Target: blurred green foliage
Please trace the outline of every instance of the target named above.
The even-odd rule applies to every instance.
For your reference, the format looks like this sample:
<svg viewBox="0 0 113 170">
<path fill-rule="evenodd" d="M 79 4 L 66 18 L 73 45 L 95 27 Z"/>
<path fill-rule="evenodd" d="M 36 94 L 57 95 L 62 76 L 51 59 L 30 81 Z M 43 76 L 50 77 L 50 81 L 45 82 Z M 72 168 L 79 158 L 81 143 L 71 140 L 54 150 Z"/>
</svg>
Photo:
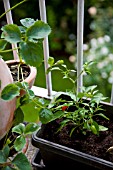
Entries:
<svg viewBox="0 0 113 170">
<path fill-rule="evenodd" d="M 112 76 L 113 68 L 113 59 L 112 55 L 113 51 L 113 30 L 112 32 L 113 24 L 113 5 L 112 1 L 106 0 L 85 0 L 84 13 L 84 62 L 92 59 L 99 63 L 93 66 L 92 65 L 91 71 L 92 75 L 88 76 L 84 76 L 84 84 L 87 86 L 93 84 L 97 84 L 101 92 L 106 96 L 110 98 L 111 92 L 111 87 L 113 74 Z M 55 57 L 55 60 L 61 59 L 65 59 L 65 64 L 68 64 L 68 67 L 76 69 L 76 64 L 77 28 L 77 0 L 71 0 L 67 1 L 59 0 L 48 0 L 50 1 L 45 0 L 46 4 L 47 21 L 52 28 L 52 32 L 49 37 L 50 56 Z M 15 23 L 19 24 L 19 20 L 26 17 L 30 17 L 36 19 L 40 19 L 39 2 L 36 0 L 29 0 L 12 11 L 13 19 Z M 70 82 L 65 82 L 59 72 L 56 71 L 52 74 L 53 90 L 61 90 L 65 91 L 65 89 L 71 88 Z M 45 87 L 46 85 L 44 69 L 44 64 L 38 70 L 37 78 L 35 84 L 39 86 Z M 101 41 L 106 36 L 110 37 L 110 41 L 104 41 L 104 43 L 98 42 L 100 37 Z M 0 2 L 0 13 L 2 13 L 4 9 L 3 8 L 3 4 L 2 0 Z M 11 6 L 15 4 L 21 0 L 10 0 Z M 4 25 L 6 20 L 4 16 L 0 22 L 0 26 Z M 99 64 L 104 63 L 107 64 L 100 69 Z M 97 45 L 95 48 L 92 44 L 93 39 Z M 105 51 L 105 48 L 107 48 L 108 52 Z M 76 76 L 75 74 L 70 76 Z"/>
</svg>

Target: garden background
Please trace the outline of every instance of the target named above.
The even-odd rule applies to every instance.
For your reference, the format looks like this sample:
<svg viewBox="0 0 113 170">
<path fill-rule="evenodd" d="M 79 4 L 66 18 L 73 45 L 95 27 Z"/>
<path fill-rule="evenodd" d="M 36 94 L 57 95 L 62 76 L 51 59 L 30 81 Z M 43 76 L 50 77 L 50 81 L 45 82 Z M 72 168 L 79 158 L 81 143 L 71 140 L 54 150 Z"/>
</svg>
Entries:
<svg viewBox="0 0 113 170">
<path fill-rule="evenodd" d="M 112 84 L 113 82 L 113 5 L 112 1 L 106 0 L 85 0 L 84 15 L 84 55 L 84 62 L 89 61 L 95 61 L 96 63 L 90 67 L 91 75 L 84 75 L 83 82 L 85 86 L 93 85 L 97 85 L 101 93 L 108 97 L 107 101 L 110 102 Z M 52 27 L 52 31 L 49 37 L 49 44 L 50 56 L 54 57 L 56 61 L 59 59 L 63 59 L 68 66 L 68 68 L 75 69 L 76 71 L 77 37 L 77 0 L 66 0 L 68 1 L 60 0 L 46 0 L 47 14 L 47 22 Z M 14 23 L 19 24 L 20 19 L 25 18 L 29 18 L 40 19 L 39 11 L 39 7 L 38 0 L 29 0 L 23 4 L 12 11 L 13 19 Z M 62 78 L 62 74 L 58 71 L 54 71 L 52 74 L 52 84 L 53 90 L 58 91 L 64 91 L 72 88 L 71 82 L 67 80 Z M 44 70 L 44 66 L 43 63 L 39 69 L 38 67 L 38 74 L 36 79 L 35 84 L 40 87 L 46 87 L 45 75 Z M 0 15 L 4 12 L 3 2 L 0 0 Z M 6 19 L 4 15 L 4 17 L 0 19 L 0 27 L 6 23 Z M 15 5 L 15 4 L 21 0 L 10 0 L 11 6 Z M 5 60 L 12 58 L 12 52 L 5 56 Z M 69 76 L 75 77 L 76 73 Z"/>
</svg>

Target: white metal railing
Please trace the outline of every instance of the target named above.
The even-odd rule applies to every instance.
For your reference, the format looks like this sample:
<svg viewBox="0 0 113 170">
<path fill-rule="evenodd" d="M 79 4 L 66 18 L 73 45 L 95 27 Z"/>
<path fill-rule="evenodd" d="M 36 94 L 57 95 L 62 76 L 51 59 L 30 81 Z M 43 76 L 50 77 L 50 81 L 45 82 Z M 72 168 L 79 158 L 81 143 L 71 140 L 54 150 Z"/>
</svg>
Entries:
<svg viewBox="0 0 113 170">
<path fill-rule="evenodd" d="M 82 72 L 83 62 L 83 39 L 84 21 L 84 0 L 78 0 L 77 13 L 77 76 L 80 75 L 78 79 L 77 80 L 77 92 L 79 92 L 83 89 L 80 88 L 83 86 L 83 77 L 82 73 L 80 76 L 81 70 Z M 32 89 L 35 93 L 38 96 L 42 97 L 51 98 L 51 96 L 55 93 L 52 89 L 51 73 L 47 74 L 46 75 L 46 87 L 47 89 L 37 87 L 33 86 Z M 49 45 L 48 38 L 47 36 L 44 40 L 43 44 L 44 52 L 44 57 L 45 73 L 48 67 L 49 67 L 48 63 L 49 53 Z M 42 21 L 47 22 L 46 11 L 46 9 L 45 0 L 39 0 L 39 7 L 41 20 L 44 20 Z M 11 11 L 9 11 L 6 16 L 7 20 L 7 23 L 13 23 L 13 21 Z M 5 11 L 8 11 L 6 10 L 10 9 L 10 4 L 9 0 L 3 0 L 4 4 Z M 111 96 L 111 101 L 109 102 L 113 103 L 113 83 L 112 85 Z M 14 59 L 18 59 L 17 55 L 14 51 Z"/>
<path fill-rule="evenodd" d="M 7 13 L 6 12 L 6 16 L 7 22 L 8 24 L 12 24 L 13 22 L 11 10 Z M 10 4 L 9 0 L 3 0 L 5 11 L 9 11 L 7 10 L 10 9 Z M 18 58 L 18 53 L 17 55 L 18 51 L 16 50 L 13 50 L 14 59 L 17 60 Z M 16 48 L 17 49 L 17 45 L 16 44 L 12 44 L 12 48 Z"/>
<path fill-rule="evenodd" d="M 49 67 L 48 63 L 49 53 L 49 47 L 48 38 L 47 36 L 44 40 L 43 44 L 44 52 L 44 57 L 45 69 L 45 73 L 48 67 Z M 46 11 L 46 9 L 45 0 L 39 0 L 40 15 L 42 21 L 47 22 Z M 46 74 L 46 86 L 48 90 L 48 96 L 51 96 L 52 94 L 52 83 L 51 78 L 51 74 L 49 71 L 49 74 Z"/>
</svg>

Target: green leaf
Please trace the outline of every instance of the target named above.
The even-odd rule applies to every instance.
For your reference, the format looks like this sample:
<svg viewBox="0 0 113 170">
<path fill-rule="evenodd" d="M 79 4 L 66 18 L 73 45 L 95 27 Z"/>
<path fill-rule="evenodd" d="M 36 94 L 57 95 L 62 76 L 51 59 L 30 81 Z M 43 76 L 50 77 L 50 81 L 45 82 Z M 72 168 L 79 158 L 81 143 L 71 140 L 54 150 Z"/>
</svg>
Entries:
<svg viewBox="0 0 113 170">
<path fill-rule="evenodd" d="M 39 118 L 43 125 L 44 124 L 45 124 L 51 121 L 53 117 L 53 114 L 51 110 L 47 109 L 42 109 L 39 113 Z"/>
<path fill-rule="evenodd" d="M 14 147 L 16 151 L 21 151 L 24 147 L 26 143 L 26 140 L 24 136 L 18 136 L 15 141 L 14 143 Z"/>
<path fill-rule="evenodd" d="M 41 44 L 31 43 L 33 42 L 29 43 L 31 42 L 21 42 L 20 45 L 20 54 L 22 58 L 25 62 L 26 63 L 32 66 L 36 66 L 37 67 L 41 65 L 43 60 L 43 49 L 41 48 Z"/>
<path fill-rule="evenodd" d="M 64 62 L 64 60 L 59 60 L 54 64 L 57 65 L 62 65 Z"/>
<path fill-rule="evenodd" d="M 54 120 L 63 116 L 64 114 L 64 112 L 62 111 L 58 111 L 54 113 L 53 116 L 52 120 Z"/>
<path fill-rule="evenodd" d="M 97 134 L 97 130 L 95 126 L 93 125 L 90 126 L 91 131 L 95 134 Z"/>
<path fill-rule="evenodd" d="M 35 22 L 35 20 L 31 18 L 24 18 L 26 19 L 21 19 L 20 21 L 23 26 L 28 28 L 34 24 Z"/>
<path fill-rule="evenodd" d="M 46 37 L 50 34 L 51 30 L 50 26 L 46 23 L 45 23 L 42 21 L 38 21 L 40 20 L 36 21 L 31 27 L 30 26 L 26 32 L 26 36 L 27 36 L 29 41 L 32 41 L 45 38 Z"/>
<path fill-rule="evenodd" d="M 1 30 L 3 31 L 1 38 L 3 38 L 7 41 L 11 43 L 17 43 L 21 41 L 21 34 L 20 30 L 17 25 L 13 24 L 11 24 L 3 26 Z"/>
<path fill-rule="evenodd" d="M 77 96 L 79 98 L 83 98 L 84 97 L 84 93 L 80 92 L 79 92 Z"/>
<path fill-rule="evenodd" d="M 21 81 L 23 82 L 16 82 L 15 84 L 21 89 L 29 89 L 29 84 L 27 82 Z"/>
<path fill-rule="evenodd" d="M 101 93 L 99 93 L 94 96 L 93 97 L 91 100 L 91 102 L 95 102 L 95 103 L 99 104 L 101 101 L 106 99 L 107 98 L 102 96 L 104 95 Z"/>
<path fill-rule="evenodd" d="M 3 152 L 6 158 L 8 158 L 10 150 L 9 146 L 7 145 L 3 148 Z"/>
<path fill-rule="evenodd" d="M 20 92 L 20 88 L 15 84 L 10 84 L 8 85 L 2 90 L 1 94 L 1 98 L 4 100 L 11 100 L 18 96 L 19 96 Z"/>
<path fill-rule="evenodd" d="M 17 155 L 16 156 L 13 160 L 14 161 L 12 161 L 14 165 L 18 167 L 18 169 L 23 170 L 32 170 L 32 168 L 30 164 L 30 163 L 25 155 L 26 154 L 20 153 Z"/>
<path fill-rule="evenodd" d="M 58 67 L 49 67 L 46 72 L 47 74 L 52 71 L 57 70 L 61 71 L 62 70 Z"/>
<path fill-rule="evenodd" d="M 31 103 L 31 99 L 29 95 L 27 94 L 26 94 L 20 98 L 20 102 L 21 106 L 22 106 L 29 103 L 30 101 Z"/>
<path fill-rule="evenodd" d="M 23 133 L 25 129 L 25 125 L 23 123 L 19 123 L 21 124 L 15 126 L 12 128 L 12 132 L 15 132 L 19 134 L 23 134 Z"/>
<path fill-rule="evenodd" d="M 98 115 L 108 120 L 109 120 L 109 118 L 103 114 L 102 113 L 98 113 L 100 114 L 96 114 Z"/>
<path fill-rule="evenodd" d="M 95 121 L 93 121 L 93 123 L 90 127 L 91 131 L 95 134 L 98 135 L 99 133 L 99 126 L 97 122 Z"/>
<path fill-rule="evenodd" d="M 54 58 L 53 57 L 49 57 L 48 62 L 48 63 L 51 67 L 54 63 Z"/>
<path fill-rule="evenodd" d="M 6 46 L 7 43 L 8 42 L 3 39 L 0 39 L 0 51 L 4 50 Z"/>
<path fill-rule="evenodd" d="M 24 134 L 31 134 L 37 130 L 39 129 L 37 128 L 41 128 L 40 127 L 38 124 L 34 123 L 28 123 L 25 128 Z"/>
<path fill-rule="evenodd" d="M 24 118 L 24 114 L 21 108 L 20 107 L 15 110 L 15 114 L 14 118 L 15 116 L 14 121 L 14 125 L 16 125 L 22 122 L 23 122 Z"/>
<path fill-rule="evenodd" d="M 104 131 L 108 130 L 108 128 L 101 125 L 99 125 L 99 131 Z"/>
<path fill-rule="evenodd" d="M 93 86 L 89 86 L 85 88 L 85 92 L 87 92 L 87 93 L 92 91 L 98 86 L 96 85 L 91 85 Z"/>
<path fill-rule="evenodd" d="M 0 150 L 0 164 L 1 164 L 7 161 L 7 159 L 4 154 L 2 150 Z"/>
</svg>

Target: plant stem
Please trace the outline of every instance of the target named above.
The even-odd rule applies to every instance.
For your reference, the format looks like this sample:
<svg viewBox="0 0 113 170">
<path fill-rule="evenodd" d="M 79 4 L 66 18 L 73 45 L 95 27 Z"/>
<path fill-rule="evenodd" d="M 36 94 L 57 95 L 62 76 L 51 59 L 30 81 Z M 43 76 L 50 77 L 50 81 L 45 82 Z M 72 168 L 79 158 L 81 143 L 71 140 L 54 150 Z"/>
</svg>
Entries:
<svg viewBox="0 0 113 170">
<path fill-rule="evenodd" d="M 0 50 L 0 53 L 4 53 L 11 52 L 11 51 L 19 49 L 20 48 L 12 48 L 14 49 L 5 50 L 1 51 L 3 50 Z"/>
<path fill-rule="evenodd" d="M 9 9 L 0 16 L 0 20 L 5 14 L 6 16 L 6 12 L 7 13 L 11 10 L 12 10 L 20 5 L 25 2 L 29 0 L 24 0 L 20 2 L 15 5 Z"/>
</svg>

